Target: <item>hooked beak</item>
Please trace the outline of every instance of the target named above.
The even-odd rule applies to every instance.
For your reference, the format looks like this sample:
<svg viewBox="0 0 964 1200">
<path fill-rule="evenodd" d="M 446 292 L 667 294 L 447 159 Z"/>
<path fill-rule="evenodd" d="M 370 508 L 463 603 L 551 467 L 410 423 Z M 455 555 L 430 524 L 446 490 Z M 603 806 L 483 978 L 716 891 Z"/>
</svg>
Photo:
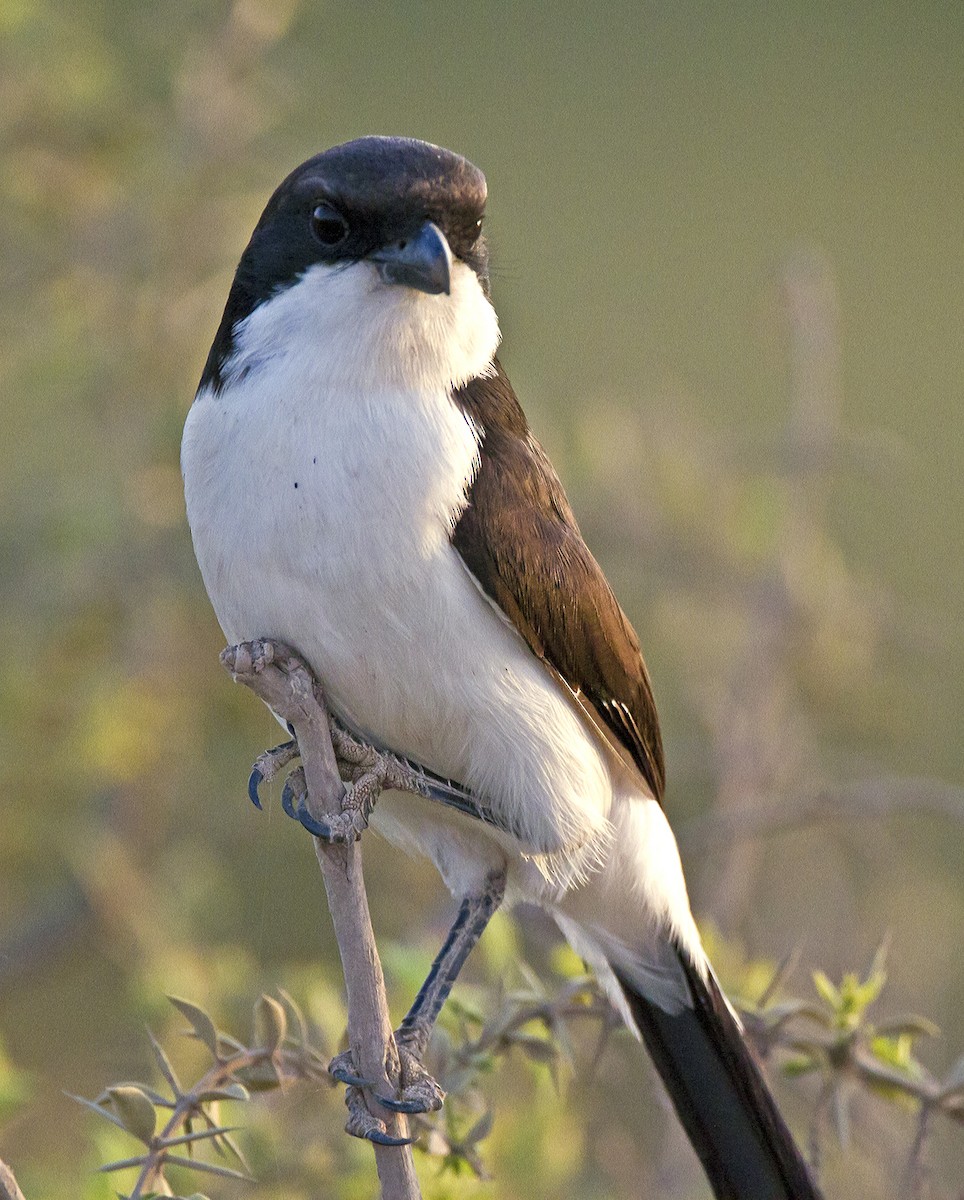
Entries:
<svg viewBox="0 0 964 1200">
<path fill-rule="evenodd" d="M 368 258 L 377 265 L 380 277 L 386 283 L 404 285 L 431 295 L 450 294 L 452 253 L 444 234 L 433 222 L 426 220 L 414 236 L 400 240 L 373 252 Z"/>
</svg>

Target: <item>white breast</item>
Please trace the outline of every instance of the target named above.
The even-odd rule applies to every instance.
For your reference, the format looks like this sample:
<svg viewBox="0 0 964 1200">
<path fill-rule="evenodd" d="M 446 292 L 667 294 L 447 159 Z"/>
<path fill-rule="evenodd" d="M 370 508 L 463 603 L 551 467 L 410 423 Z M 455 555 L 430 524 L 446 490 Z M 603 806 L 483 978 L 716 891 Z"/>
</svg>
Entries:
<svg viewBox="0 0 964 1200">
<path fill-rule="evenodd" d="M 184 428 L 183 460 L 189 520 L 203 577 L 225 634 L 232 641 L 272 635 L 295 645 L 310 661 L 338 712 L 360 729 L 447 777 L 460 779 L 527 832 L 527 851 L 552 854 L 555 873 L 578 874 L 601 854 L 607 839 L 612 786 L 601 749 L 573 707 L 518 636 L 480 594 L 449 541 L 478 465 L 478 433 L 450 398 L 452 387 L 486 370 L 497 343 L 496 319 L 472 272 L 457 263 L 451 297 L 431 297 L 378 284 L 370 266 L 360 264 L 343 272 L 315 268 L 299 283 L 255 311 L 243 331 L 222 392 L 201 391 Z"/>
</svg>

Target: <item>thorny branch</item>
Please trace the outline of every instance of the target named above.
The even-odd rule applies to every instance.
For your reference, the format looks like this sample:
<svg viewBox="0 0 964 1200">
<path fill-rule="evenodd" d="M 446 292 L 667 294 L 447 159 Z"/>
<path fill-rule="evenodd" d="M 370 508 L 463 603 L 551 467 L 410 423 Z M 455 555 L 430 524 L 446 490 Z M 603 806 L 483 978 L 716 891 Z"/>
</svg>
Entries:
<svg viewBox="0 0 964 1200">
<path fill-rule="evenodd" d="M 193 1037 L 207 1046 L 214 1063 L 192 1087 L 184 1088 L 162 1046 L 151 1036 L 152 1047 L 158 1068 L 172 1094 L 169 1100 L 144 1084 L 127 1083 L 110 1086 L 95 1100 L 76 1099 L 144 1143 L 146 1153 L 103 1165 L 104 1172 L 138 1168 L 136 1183 L 126 1200 L 136 1200 L 154 1194 L 157 1186 L 166 1184 L 165 1172 L 169 1166 L 186 1166 L 193 1170 L 231 1179 L 251 1179 L 245 1159 L 231 1136 L 233 1129 L 221 1125 L 217 1114 L 220 1101 L 247 1101 L 251 1090 L 265 1090 L 308 1079 L 327 1079 L 326 1062 L 309 1043 L 303 1018 L 291 998 L 281 992 L 282 1002 L 263 995 L 255 1006 L 252 1046 L 247 1046 L 217 1029 L 206 1011 L 177 997 L 170 1000 L 191 1023 Z M 244 1170 L 193 1158 L 194 1147 L 204 1140 L 223 1158 L 232 1157 Z M 291 1024 L 298 1032 L 288 1033 Z"/>
<path fill-rule="evenodd" d="M 873 1093 L 891 1102 L 917 1105 L 917 1131 L 903 1171 L 902 1198 L 917 1200 L 925 1194 L 927 1137 L 937 1114 L 964 1124 L 964 1057 L 939 1081 L 911 1054 L 913 1038 L 935 1032 L 928 1022 L 914 1016 L 872 1023 L 869 1012 L 884 985 L 883 953 L 879 951 L 865 980 L 849 974 L 836 986 L 818 971 L 812 976 L 818 997 L 810 1002 L 781 995 L 793 955 L 779 967 L 755 1003 L 740 1008 L 748 1036 L 771 1068 L 789 1075 L 819 1074 L 820 1082 L 810 1129 L 810 1157 L 818 1166 L 827 1127 L 835 1127 L 840 1141 L 846 1141 L 849 1103 L 856 1093 Z M 192 1025 L 192 1036 L 206 1045 L 215 1061 L 196 1084 L 184 1088 L 160 1045 L 152 1038 L 155 1059 L 172 1095 L 169 1100 L 144 1083 L 116 1084 L 86 1105 L 146 1144 L 143 1155 L 105 1165 L 105 1171 L 139 1168 L 140 1175 L 129 1200 L 145 1197 L 154 1184 L 166 1184 L 165 1167 L 189 1164 L 181 1155 L 205 1141 L 225 1160 L 229 1152 L 247 1172 L 246 1164 L 218 1113 L 220 1100 L 246 1100 L 250 1091 L 268 1091 L 308 1080 L 325 1081 L 327 1055 L 311 1043 L 306 1022 L 292 998 L 282 991 L 279 1001 L 263 995 L 255 1006 L 254 1032 L 249 1046 L 220 1031 L 204 1011 L 182 1000 L 172 1001 Z M 455 1170 L 463 1163 L 485 1178 L 479 1146 L 491 1130 L 493 1113 L 479 1086 L 501 1059 L 516 1051 L 555 1076 L 561 1061 L 574 1059 L 570 1034 L 576 1022 L 597 1024 L 596 1061 L 620 1020 L 592 978 L 574 977 L 552 992 L 531 976 L 523 988 L 503 994 L 493 1013 L 483 1017 L 460 999 L 450 1000 L 446 1024 L 433 1038 L 434 1071 L 449 1093 L 445 1111 L 413 1117 L 421 1148 Z M 230 1166 L 192 1158 L 193 1169 L 232 1178 L 246 1177 Z"/>
<path fill-rule="evenodd" d="M 938 1031 L 929 1020 L 910 1015 L 884 1021 L 873 1020 L 870 1012 L 885 985 L 886 940 L 876 952 L 865 979 L 848 972 L 837 986 L 818 970 L 812 976 L 820 1003 L 794 1000 L 773 1001 L 776 987 L 770 987 L 760 1004 L 740 1009 L 747 1033 L 764 1060 L 775 1050 L 782 1051 L 784 1071 L 792 1077 L 817 1072 L 822 1079 L 811 1122 L 809 1142 L 811 1165 L 818 1170 L 823 1129 L 831 1121 L 842 1145 L 849 1139 L 849 1103 L 857 1089 L 892 1101 L 916 1104 L 918 1117 L 916 1132 L 906 1164 L 901 1195 L 913 1200 L 923 1197 L 926 1180 L 925 1154 L 932 1117 L 937 1114 L 964 1125 L 964 1056 L 960 1057 L 944 1079 L 935 1078 L 913 1054 L 914 1039 L 936 1035 Z"/>
</svg>

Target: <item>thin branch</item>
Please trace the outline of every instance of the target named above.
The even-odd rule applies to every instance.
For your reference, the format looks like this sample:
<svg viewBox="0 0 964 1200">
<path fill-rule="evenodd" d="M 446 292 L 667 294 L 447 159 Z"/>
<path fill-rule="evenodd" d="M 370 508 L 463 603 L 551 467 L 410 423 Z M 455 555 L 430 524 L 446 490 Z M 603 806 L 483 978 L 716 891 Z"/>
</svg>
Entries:
<svg viewBox="0 0 964 1200">
<path fill-rule="evenodd" d="M 363 876 L 360 844 L 330 845 L 315 838 L 315 848 L 324 881 L 345 978 L 348 1004 L 348 1036 L 357 1071 L 387 1096 L 396 1090 L 389 1073 L 397 1074 L 398 1058 L 390 1023 L 383 975 L 372 929 Z M 226 649 L 220 659 L 233 678 L 251 688 L 277 715 L 293 726 L 302 760 L 312 812 L 331 817 L 340 814 L 345 793 L 332 744 L 326 707 L 322 692 L 300 656 L 279 642 L 257 641 Z M 383 1200 L 419 1200 L 420 1193 L 410 1146 L 373 1145 Z M 373 1115 L 382 1121 L 392 1137 L 408 1137 L 407 1118 L 380 1107 L 366 1092 L 366 1101 Z"/>
<path fill-rule="evenodd" d="M 904 1194 L 911 1200 L 920 1200 L 924 1196 L 927 1173 L 925 1162 L 925 1150 L 928 1138 L 930 1121 L 932 1110 L 930 1104 L 922 1103 L 919 1110 L 914 1141 L 909 1155 L 905 1173 Z"/>
</svg>

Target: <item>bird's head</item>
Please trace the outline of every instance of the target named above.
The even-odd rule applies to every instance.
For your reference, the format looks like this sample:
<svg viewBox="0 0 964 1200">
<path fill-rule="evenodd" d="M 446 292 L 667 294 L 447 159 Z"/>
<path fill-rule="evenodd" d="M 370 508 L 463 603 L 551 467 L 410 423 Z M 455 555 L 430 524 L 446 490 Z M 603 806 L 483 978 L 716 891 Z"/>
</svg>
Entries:
<svg viewBox="0 0 964 1200">
<path fill-rule="evenodd" d="M 498 342 L 498 323 L 488 299 L 488 256 L 482 229 L 486 196 L 485 175 L 463 157 L 428 143 L 403 138 L 366 137 L 329 149 L 298 166 L 272 195 L 242 256 L 222 323 L 204 374 L 213 387 L 288 353 L 311 361 L 311 371 L 330 382 L 372 387 L 401 384 L 458 386 L 488 368 Z"/>
</svg>

